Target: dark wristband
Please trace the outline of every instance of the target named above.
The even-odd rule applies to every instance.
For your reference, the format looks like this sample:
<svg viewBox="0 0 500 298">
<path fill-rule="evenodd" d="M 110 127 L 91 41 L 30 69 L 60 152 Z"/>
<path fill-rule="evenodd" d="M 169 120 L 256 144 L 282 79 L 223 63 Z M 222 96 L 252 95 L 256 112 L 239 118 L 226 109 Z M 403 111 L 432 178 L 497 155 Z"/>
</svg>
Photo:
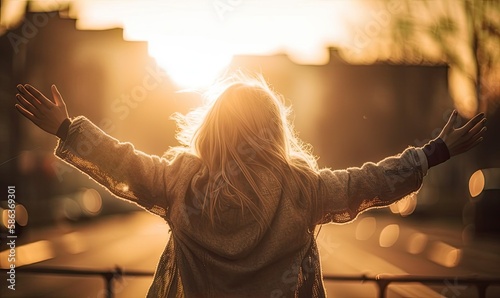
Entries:
<svg viewBox="0 0 500 298">
<path fill-rule="evenodd" d="M 65 140 L 68 132 L 69 131 L 69 127 L 71 123 L 70 119 L 66 118 L 61 124 L 57 131 L 56 136 L 60 138 L 61 140 Z"/>
<path fill-rule="evenodd" d="M 450 155 L 448 148 L 445 142 L 440 138 L 432 140 L 423 147 L 423 150 L 427 158 L 429 168 L 433 166 L 437 165 L 449 159 Z"/>
</svg>

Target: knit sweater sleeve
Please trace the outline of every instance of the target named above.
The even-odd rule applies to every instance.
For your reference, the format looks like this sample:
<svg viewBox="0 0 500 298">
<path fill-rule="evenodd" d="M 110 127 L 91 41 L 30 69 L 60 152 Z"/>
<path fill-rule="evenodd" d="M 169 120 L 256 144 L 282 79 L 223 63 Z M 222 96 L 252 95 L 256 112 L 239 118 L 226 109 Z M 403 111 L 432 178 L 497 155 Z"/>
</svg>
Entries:
<svg viewBox="0 0 500 298">
<path fill-rule="evenodd" d="M 108 135 L 83 116 L 74 119 L 70 125 L 65 139 L 59 141 L 55 151 L 56 156 L 83 172 L 110 191 L 113 195 L 133 202 L 153 213 L 163 217 L 167 215 L 170 197 L 183 163 L 182 158 L 176 158 L 171 162 L 157 156 L 149 155 L 135 149 L 131 143 L 121 142 Z"/>
<path fill-rule="evenodd" d="M 365 163 L 361 168 L 350 168 L 343 170 L 336 170 L 324 169 L 320 171 L 318 199 L 313 209 L 313 220 L 315 224 L 333 222 L 342 223 L 352 221 L 362 212 L 370 208 L 386 206 L 416 191 L 420 188 L 427 169 L 427 160 L 421 148 L 408 148 L 402 153 L 396 156 L 389 157 L 377 163 Z"/>
</svg>

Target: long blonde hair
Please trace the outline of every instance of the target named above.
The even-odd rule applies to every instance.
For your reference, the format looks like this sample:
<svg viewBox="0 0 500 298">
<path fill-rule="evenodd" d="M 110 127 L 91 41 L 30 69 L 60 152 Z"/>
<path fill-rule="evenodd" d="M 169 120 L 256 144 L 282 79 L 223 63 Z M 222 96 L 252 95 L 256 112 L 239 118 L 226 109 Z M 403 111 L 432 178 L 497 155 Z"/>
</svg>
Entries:
<svg viewBox="0 0 500 298">
<path fill-rule="evenodd" d="M 249 210 L 263 229 L 265 216 L 263 211 L 269 204 L 269 197 L 264 195 L 263 191 L 256 181 L 259 177 L 258 173 L 264 169 L 273 174 L 277 181 L 281 181 L 283 191 L 291 193 L 290 178 L 299 188 L 306 202 L 296 202 L 300 207 L 316 199 L 313 189 L 318 169 L 316 158 L 312 154 L 309 145 L 303 143 L 297 136 L 289 120 L 291 110 L 285 105 L 283 97 L 272 90 L 261 75 L 250 75 L 238 72 L 215 84 L 205 95 L 206 104 L 184 115 L 173 114 L 179 129 L 176 137 L 182 146 L 171 148 L 170 152 L 178 153 L 187 151 L 199 157 L 208 168 L 210 179 L 203 204 L 203 210 L 213 224 L 222 200 L 232 200 L 241 206 L 242 210 Z M 249 186 L 256 196 L 249 196 L 242 190 Z"/>
</svg>

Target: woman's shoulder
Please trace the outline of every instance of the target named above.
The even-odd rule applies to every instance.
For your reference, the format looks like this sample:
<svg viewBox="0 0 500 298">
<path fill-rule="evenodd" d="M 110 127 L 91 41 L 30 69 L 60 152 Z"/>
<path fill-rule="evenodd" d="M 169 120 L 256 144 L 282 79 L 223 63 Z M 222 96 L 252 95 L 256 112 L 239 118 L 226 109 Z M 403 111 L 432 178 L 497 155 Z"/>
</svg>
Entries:
<svg viewBox="0 0 500 298">
<path fill-rule="evenodd" d="M 201 159 L 196 155 L 192 153 L 188 152 L 180 152 L 174 156 L 170 159 L 168 160 L 172 163 L 180 163 L 185 166 L 189 167 L 190 166 L 200 167 L 203 163 Z"/>
<path fill-rule="evenodd" d="M 187 151 L 183 151 L 179 150 L 178 151 L 174 151 L 168 150 L 161 158 L 167 160 L 168 167 L 169 167 L 171 172 L 175 172 L 179 174 L 191 175 L 197 172 L 202 168 L 203 164 L 202 160 L 194 154 Z"/>
</svg>

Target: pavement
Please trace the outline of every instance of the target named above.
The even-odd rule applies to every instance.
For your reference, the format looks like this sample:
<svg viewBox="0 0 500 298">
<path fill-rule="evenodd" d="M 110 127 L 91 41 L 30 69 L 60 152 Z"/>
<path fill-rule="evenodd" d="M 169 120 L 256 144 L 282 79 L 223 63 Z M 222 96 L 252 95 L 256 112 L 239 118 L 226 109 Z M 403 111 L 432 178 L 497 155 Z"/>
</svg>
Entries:
<svg viewBox="0 0 500 298">
<path fill-rule="evenodd" d="M 346 275 L 409 274 L 431 276 L 479 276 L 500 278 L 500 241 L 493 239 L 464 241 L 461 226 L 451 224 L 424 222 L 389 214 L 369 213 L 364 214 L 353 223 L 341 225 L 323 225 L 318 235 L 318 244 L 322 260 L 323 274 L 328 275 Z M 125 270 L 153 271 L 169 237 L 168 227 L 162 219 L 145 212 L 132 212 L 124 214 L 107 216 L 76 224 L 68 224 L 29 230 L 18 243 L 16 261 L 23 262 L 32 267 L 53 267 L 109 270 L 119 266 Z M 5 277 L 0 280 L 0 297 L 105 297 L 105 284 L 101 277 L 46 275 L 16 272 L 16 291 L 8 290 Z M 455 280 L 449 278 L 440 285 L 426 285 L 418 283 L 390 285 L 386 297 L 477 297 L 475 287 L 457 284 Z M 325 281 L 328 297 L 377 297 L 377 288 L 374 282 L 346 281 Z M 127 298 L 144 297 L 151 282 L 152 277 L 127 277 L 114 283 L 115 297 Z M 487 293 L 487 297 L 500 297 L 500 286 L 492 286 Z M 0 259 L 4 262 L 5 251 Z"/>
</svg>

